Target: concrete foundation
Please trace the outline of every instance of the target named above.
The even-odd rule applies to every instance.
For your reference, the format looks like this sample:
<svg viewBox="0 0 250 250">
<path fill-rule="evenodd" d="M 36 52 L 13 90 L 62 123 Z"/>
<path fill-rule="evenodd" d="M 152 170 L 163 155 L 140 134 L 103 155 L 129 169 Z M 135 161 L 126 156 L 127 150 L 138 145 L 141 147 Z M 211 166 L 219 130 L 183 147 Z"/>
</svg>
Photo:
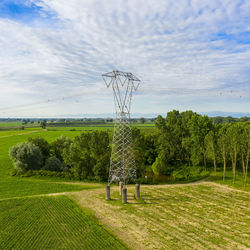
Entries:
<svg viewBox="0 0 250 250">
<path fill-rule="evenodd" d="M 139 199 L 140 197 L 140 184 L 136 184 L 135 187 L 136 195 L 136 199 Z"/>
<path fill-rule="evenodd" d="M 127 203 L 127 189 L 125 186 L 122 190 L 122 203 Z"/>
<path fill-rule="evenodd" d="M 106 200 L 110 200 L 110 187 L 108 184 L 106 187 Z"/>
<path fill-rule="evenodd" d="M 123 182 L 119 182 L 119 187 L 120 195 L 122 195 L 123 186 L 124 186 Z"/>
</svg>

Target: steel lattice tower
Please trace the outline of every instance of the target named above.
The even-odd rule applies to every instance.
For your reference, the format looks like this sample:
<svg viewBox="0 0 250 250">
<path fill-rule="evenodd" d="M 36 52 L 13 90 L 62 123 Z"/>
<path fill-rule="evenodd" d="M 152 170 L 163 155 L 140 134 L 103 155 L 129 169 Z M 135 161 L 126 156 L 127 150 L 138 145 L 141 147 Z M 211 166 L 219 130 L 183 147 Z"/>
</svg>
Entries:
<svg viewBox="0 0 250 250">
<path fill-rule="evenodd" d="M 113 71 L 108 73 L 102 74 L 103 79 L 105 83 L 108 88 L 112 86 L 114 98 L 116 117 L 114 128 L 111 157 L 110 161 L 109 180 L 108 179 L 109 184 L 115 181 L 121 181 L 125 184 L 130 178 L 136 183 L 136 166 L 134 154 L 133 149 L 133 142 L 132 133 L 130 125 L 130 114 L 132 95 L 133 91 L 136 91 L 139 85 L 140 80 L 131 73 L 124 72 L 118 71 Z"/>
</svg>

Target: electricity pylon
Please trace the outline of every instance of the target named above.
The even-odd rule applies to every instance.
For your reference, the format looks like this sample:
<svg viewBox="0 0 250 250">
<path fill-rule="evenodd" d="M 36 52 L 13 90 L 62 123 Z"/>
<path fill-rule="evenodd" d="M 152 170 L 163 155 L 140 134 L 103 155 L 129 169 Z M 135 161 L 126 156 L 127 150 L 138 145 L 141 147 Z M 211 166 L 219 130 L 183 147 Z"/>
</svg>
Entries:
<svg viewBox="0 0 250 250">
<path fill-rule="evenodd" d="M 136 166 L 134 154 L 133 149 L 133 142 L 132 133 L 130 125 L 130 114 L 132 95 L 133 91 L 136 91 L 139 85 L 140 80 L 131 73 L 124 72 L 118 71 L 113 71 L 108 73 L 102 74 L 103 79 L 105 83 L 108 88 L 112 86 L 114 98 L 116 117 L 114 128 L 111 157 L 110 161 L 109 180 L 108 179 L 109 184 L 113 182 L 120 181 L 125 184 L 130 178 L 136 183 Z"/>
</svg>

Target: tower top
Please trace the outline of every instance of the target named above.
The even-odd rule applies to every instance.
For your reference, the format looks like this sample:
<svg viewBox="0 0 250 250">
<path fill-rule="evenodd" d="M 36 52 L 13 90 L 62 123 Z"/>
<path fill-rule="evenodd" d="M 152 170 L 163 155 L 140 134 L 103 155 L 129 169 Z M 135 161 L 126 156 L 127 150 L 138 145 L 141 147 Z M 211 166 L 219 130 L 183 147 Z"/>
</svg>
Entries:
<svg viewBox="0 0 250 250">
<path fill-rule="evenodd" d="M 121 81 L 122 86 L 124 85 L 126 81 L 128 81 L 132 82 L 135 91 L 136 91 L 139 85 L 140 80 L 135 76 L 132 73 L 128 72 L 124 72 L 116 70 L 112 70 L 114 71 L 102 74 L 103 79 L 107 87 L 109 87 L 114 80 L 115 79 L 119 78 L 120 83 Z M 135 81 L 139 83 L 136 86 L 133 82 Z"/>
</svg>

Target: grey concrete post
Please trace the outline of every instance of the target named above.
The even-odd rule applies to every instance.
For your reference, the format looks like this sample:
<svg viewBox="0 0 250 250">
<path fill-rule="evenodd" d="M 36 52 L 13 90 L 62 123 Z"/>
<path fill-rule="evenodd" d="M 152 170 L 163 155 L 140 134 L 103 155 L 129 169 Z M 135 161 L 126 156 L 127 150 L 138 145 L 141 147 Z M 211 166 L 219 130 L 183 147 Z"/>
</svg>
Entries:
<svg viewBox="0 0 250 250">
<path fill-rule="evenodd" d="M 127 189 L 125 186 L 122 190 L 122 203 L 127 203 Z"/>
<path fill-rule="evenodd" d="M 120 195 L 122 195 L 122 190 L 124 185 L 123 182 L 119 182 L 119 187 Z"/>
<path fill-rule="evenodd" d="M 140 184 L 136 184 L 135 186 L 136 192 L 136 199 L 139 199 L 140 197 Z"/>
<path fill-rule="evenodd" d="M 110 187 L 108 184 L 106 187 L 106 200 L 110 200 Z"/>
</svg>

